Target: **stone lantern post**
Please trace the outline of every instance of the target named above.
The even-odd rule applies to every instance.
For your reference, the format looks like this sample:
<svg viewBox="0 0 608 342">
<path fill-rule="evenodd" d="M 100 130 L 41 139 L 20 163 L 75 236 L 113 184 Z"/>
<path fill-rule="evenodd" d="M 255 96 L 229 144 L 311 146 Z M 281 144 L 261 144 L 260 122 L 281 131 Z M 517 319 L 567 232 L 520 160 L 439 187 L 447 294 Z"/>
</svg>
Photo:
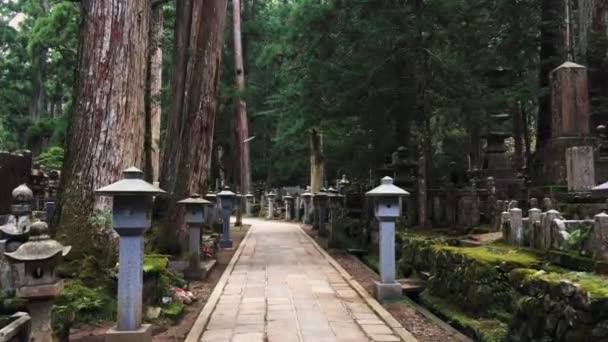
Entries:
<svg viewBox="0 0 608 342">
<path fill-rule="evenodd" d="M 230 236 L 230 218 L 234 203 L 235 197 L 235 193 L 229 190 L 229 187 L 225 186 L 223 190 L 217 194 L 218 199 L 219 197 L 222 213 L 222 221 L 223 225 L 222 234 L 222 239 L 219 245 L 223 248 L 233 248 L 233 242 Z"/>
<path fill-rule="evenodd" d="M 323 237 L 327 236 L 326 224 L 327 214 L 328 194 L 325 188 L 322 188 L 320 191 L 314 194 L 313 201 L 315 212 L 314 216 L 315 226 L 318 230 L 318 235 Z"/>
<path fill-rule="evenodd" d="M 311 224 L 311 220 L 310 218 L 311 214 L 312 196 L 313 196 L 310 189 L 309 185 L 304 193 L 302 193 L 301 197 L 303 201 L 304 208 L 303 223 L 306 224 Z"/>
<path fill-rule="evenodd" d="M 254 195 L 250 193 L 248 193 L 245 195 L 246 199 L 246 214 L 249 218 L 250 217 L 252 216 L 254 201 Z"/>
<path fill-rule="evenodd" d="M 291 221 L 293 217 L 292 212 L 293 212 L 294 204 L 294 197 L 289 195 L 287 195 L 283 197 L 283 198 L 285 202 L 285 220 L 287 221 Z"/>
<path fill-rule="evenodd" d="M 123 341 L 151 341 L 151 325 L 142 325 L 143 264 L 144 256 L 144 233 L 151 225 L 152 196 L 164 195 L 165 191 L 145 181 L 143 172 L 133 166 L 123 171 L 123 179 L 95 191 L 99 195 L 113 197 L 112 217 L 113 227 L 120 238 L 119 243 L 118 307 L 117 305 L 118 317 L 117 326 L 109 330 L 106 335 L 106 342 Z"/>
<path fill-rule="evenodd" d="M 53 342 L 51 320 L 51 316 L 54 299 L 63 291 L 64 281 L 58 278 L 55 272 L 56 267 L 64 256 L 68 254 L 71 248 L 70 246 L 64 246 L 49 237 L 47 223 L 39 221 L 30 226 L 31 235 L 28 241 L 18 247 L 16 251 L 4 253 L 13 266 L 13 274 L 15 278 L 16 296 L 28 300 L 28 310 L 32 319 L 31 324 L 31 336 L 30 341 L 43 342 Z"/>
<path fill-rule="evenodd" d="M 343 203 L 344 195 L 340 194 L 337 190 L 331 188 L 327 191 L 329 192 L 328 198 L 329 208 L 329 239 L 328 243 L 330 246 L 334 246 L 336 241 L 335 240 L 335 230 L 337 220 L 339 215 L 340 209 Z"/>
<path fill-rule="evenodd" d="M 338 191 L 342 194 L 344 194 L 347 188 L 350 184 L 350 182 L 347 178 L 345 174 L 343 174 L 342 177 L 338 183 L 339 189 L 338 187 Z"/>
<path fill-rule="evenodd" d="M 215 226 L 218 222 L 218 216 L 219 206 L 218 204 L 219 200 L 215 193 L 210 192 L 205 195 L 205 199 L 210 202 L 209 206 L 206 211 L 205 220 L 207 225 L 215 232 Z"/>
<path fill-rule="evenodd" d="M 184 276 L 189 279 L 195 279 L 200 280 L 206 278 L 206 272 L 204 268 L 201 268 L 201 258 L 200 254 L 201 250 L 201 232 L 205 219 L 205 207 L 212 206 L 211 202 L 204 199 L 198 194 L 194 193 L 189 197 L 177 203 L 181 204 L 185 206 L 185 221 L 189 229 L 189 262 L 188 266 L 184 271 Z"/>
<path fill-rule="evenodd" d="M 274 217 L 273 212 L 274 214 L 274 203 L 276 198 L 276 194 L 272 191 L 266 195 L 266 196 L 268 204 L 268 209 L 267 218 L 268 220 L 272 220 Z"/>
<path fill-rule="evenodd" d="M 366 193 L 366 196 L 374 198 L 375 215 L 380 225 L 379 249 L 380 259 L 379 267 L 380 271 L 380 282 L 376 282 L 375 292 L 376 298 L 380 301 L 397 298 L 401 297 L 402 293 L 401 285 L 395 281 L 395 224 L 396 220 L 400 215 L 400 197 L 409 196 L 408 192 L 392 184 L 394 179 L 386 177 L 381 180 L 381 185 Z"/>
</svg>

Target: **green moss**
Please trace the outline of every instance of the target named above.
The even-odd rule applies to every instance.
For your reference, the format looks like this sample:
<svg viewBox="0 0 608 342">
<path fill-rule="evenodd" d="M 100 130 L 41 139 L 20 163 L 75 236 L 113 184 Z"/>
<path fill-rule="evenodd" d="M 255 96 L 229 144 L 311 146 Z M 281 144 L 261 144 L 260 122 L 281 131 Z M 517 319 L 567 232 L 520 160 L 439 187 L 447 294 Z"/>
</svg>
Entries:
<svg viewBox="0 0 608 342">
<path fill-rule="evenodd" d="M 162 272 L 166 270 L 168 266 L 169 261 L 167 256 L 163 255 L 154 254 L 152 255 L 145 255 L 144 259 L 143 268 L 143 272 L 146 274 L 157 274 Z"/>
<path fill-rule="evenodd" d="M 483 264 L 496 265 L 505 263 L 522 267 L 529 267 L 539 265 L 541 264 L 541 259 L 536 255 L 530 251 L 519 249 L 504 245 L 496 244 L 485 246 L 475 247 L 434 246 L 435 251 L 446 251 L 452 253 L 461 254 L 478 262 Z"/>
<path fill-rule="evenodd" d="M 167 306 L 162 308 L 161 314 L 163 318 L 167 318 L 175 320 L 181 316 L 185 308 L 185 305 L 180 302 L 176 300 L 171 303 L 171 304 Z"/>
<path fill-rule="evenodd" d="M 466 333 L 471 337 L 483 342 L 496 342 L 503 341 L 507 335 L 508 327 L 506 323 L 494 319 L 478 318 L 472 317 L 464 313 L 455 305 L 437 297 L 431 296 L 427 291 L 423 291 L 420 296 L 421 301 L 434 312 L 441 317 L 445 319 L 452 325 Z"/>
<path fill-rule="evenodd" d="M 543 281 L 552 286 L 558 286 L 562 280 L 566 280 L 576 284 L 580 287 L 580 289 L 588 293 L 591 299 L 608 297 L 608 277 L 584 272 L 553 272 L 545 273 L 532 269 L 516 269 L 511 272 L 512 279 L 524 285 L 527 285 L 535 281 Z"/>
</svg>

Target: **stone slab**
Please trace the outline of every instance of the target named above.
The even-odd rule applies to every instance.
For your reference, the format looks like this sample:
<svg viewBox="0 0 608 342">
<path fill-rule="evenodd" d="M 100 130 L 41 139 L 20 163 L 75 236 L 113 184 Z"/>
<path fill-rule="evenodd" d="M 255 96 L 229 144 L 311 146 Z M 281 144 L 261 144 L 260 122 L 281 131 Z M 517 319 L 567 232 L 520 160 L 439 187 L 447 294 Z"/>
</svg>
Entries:
<svg viewBox="0 0 608 342">
<path fill-rule="evenodd" d="M 130 331 L 120 331 L 115 328 L 112 328 L 107 331 L 105 337 L 105 342 L 152 342 L 152 326 L 149 324 L 143 324 L 138 330 Z"/>
</svg>

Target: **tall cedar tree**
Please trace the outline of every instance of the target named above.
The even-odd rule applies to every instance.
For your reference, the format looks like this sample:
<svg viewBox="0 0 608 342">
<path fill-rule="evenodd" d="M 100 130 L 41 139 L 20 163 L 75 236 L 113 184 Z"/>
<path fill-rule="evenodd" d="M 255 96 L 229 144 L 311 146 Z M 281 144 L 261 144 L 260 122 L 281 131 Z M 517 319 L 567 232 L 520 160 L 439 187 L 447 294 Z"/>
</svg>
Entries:
<svg viewBox="0 0 608 342">
<path fill-rule="evenodd" d="M 175 42 L 173 54 L 173 66 L 171 72 L 169 114 L 163 161 L 161 169 L 161 187 L 172 194 L 166 204 L 168 210 L 164 233 L 166 247 L 169 252 L 178 252 L 180 247 L 176 241 L 187 241 L 182 209 L 175 202 L 194 192 L 205 193 L 207 189 L 212 152 L 215 121 L 217 112 L 224 26 L 227 4 L 226 0 L 176 0 Z"/>
<path fill-rule="evenodd" d="M 77 257 L 84 252 L 90 253 L 93 249 L 103 247 L 95 243 L 97 237 L 105 235 L 98 227 L 92 226 L 90 219 L 95 209 L 107 207 L 109 202 L 96 197 L 93 191 L 120 178 L 122 170 L 130 166 L 142 167 L 144 134 L 144 106 L 149 20 L 149 0 L 82 0 L 81 5 L 81 24 L 79 42 L 79 60 L 74 105 L 68 126 L 66 160 L 63 168 L 59 206 L 59 232 L 65 241 L 73 246 L 72 256 Z"/>
</svg>

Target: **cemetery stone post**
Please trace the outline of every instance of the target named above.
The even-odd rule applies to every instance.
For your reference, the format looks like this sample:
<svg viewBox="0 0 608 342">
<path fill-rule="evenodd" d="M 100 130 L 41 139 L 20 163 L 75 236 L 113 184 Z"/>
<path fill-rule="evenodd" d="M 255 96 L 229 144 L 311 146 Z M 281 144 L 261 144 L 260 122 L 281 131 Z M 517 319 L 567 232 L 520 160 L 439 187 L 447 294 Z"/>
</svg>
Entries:
<svg viewBox="0 0 608 342">
<path fill-rule="evenodd" d="M 380 261 L 379 265 L 380 273 L 380 281 L 376 283 L 375 292 L 376 298 L 380 301 L 397 298 L 401 297 L 402 293 L 401 285 L 395 280 L 395 226 L 396 220 L 400 215 L 400 210 L 399 201 L 400 197 L 409 196 L 408 192 L 392 184 L 394 179 L 385 176 L 381 181 L 381 185 L 366 193 L 366 196 L 374 198 L 375 215 L 380 225 L 380 232 L 379 247 Z"/>
<path fill-rule="evenodd" d="M 301 196 L 303 200 L 304 208 L 303 224 L 311 224 L 310 216 L 311 210 L 312 194 L 310 191 L 310 187 L 308 186 L 306 190 Z"/>
<path fill-rule="evenodd" d="M 294 205 L 294 197 L 289 195 L 285 196 L 283 198 L 285 202 L 285 220 L 287 221 L 291 221 L 292 219 L 292 213 Z"/>
<path fill-rule="evenodd" d="M 123 179 L 97 190 L 96 194 L 113 197 L 112 217 L 113 227 L 120 237 L 119 248 L 118 303 L 118 320 L 117 327 L 110 329 L 106 335 L 106 341 L 122 341 L 126 338 L 136 341 L 151 341 L 151 326 L 147 324 L 142 325 L 143 262 L 144 258 L 144 233 L 151 225 L 151 219 L 152 197 L 165 194 L 163 190 L 145 181 L 143 172 L 133 166 L 123 171 Z"/>
<path fill-rule="evenodd" d="M 199 280 L 206 278 L 205 270 L 200 266 L 201 259 L 200 255 L 201 249 L 201 232 L 203 224 L 205 221 L 205 207 L 210 206 L 212 203 L 204 199 L 198 194 L 192 194 L 190 197 L 180 201 L 177 203 L 185 206 L 185 221 L 189 229 L 189 262 L 188 266 L 184 271 L 184 276 L 189 279 L 195 279 Z"/>
<path fill-rule="evenodd" d="M 266 219 L 271 220 L 274 218 L 274 203 L 276 196 L 276 194 L 272 191 L 266 195 L 267 200 L 268 204 L 268 211 Z"/>
<path fill-rule="evenodd" d="M 219 200 L 222 212 L 222 239 L 219 245 L 223 248 L 233 248 L 233 242 L 230 235 L 230 218 L 234 203 L 235 195 L 232 191 L 230 191 L 228 186 L 225 186 L 223 191 L 219 192 L 217 196 Z"/>
<path fill-rule="evenodd" d="M 253 206 L 254 205 L 253 201 L 254 197 L 251 193 L 247 193 L 245 197 L 246 197 L 246 214 L 249 218 L 250 217 L 252 216 Z"/>
</svg>

